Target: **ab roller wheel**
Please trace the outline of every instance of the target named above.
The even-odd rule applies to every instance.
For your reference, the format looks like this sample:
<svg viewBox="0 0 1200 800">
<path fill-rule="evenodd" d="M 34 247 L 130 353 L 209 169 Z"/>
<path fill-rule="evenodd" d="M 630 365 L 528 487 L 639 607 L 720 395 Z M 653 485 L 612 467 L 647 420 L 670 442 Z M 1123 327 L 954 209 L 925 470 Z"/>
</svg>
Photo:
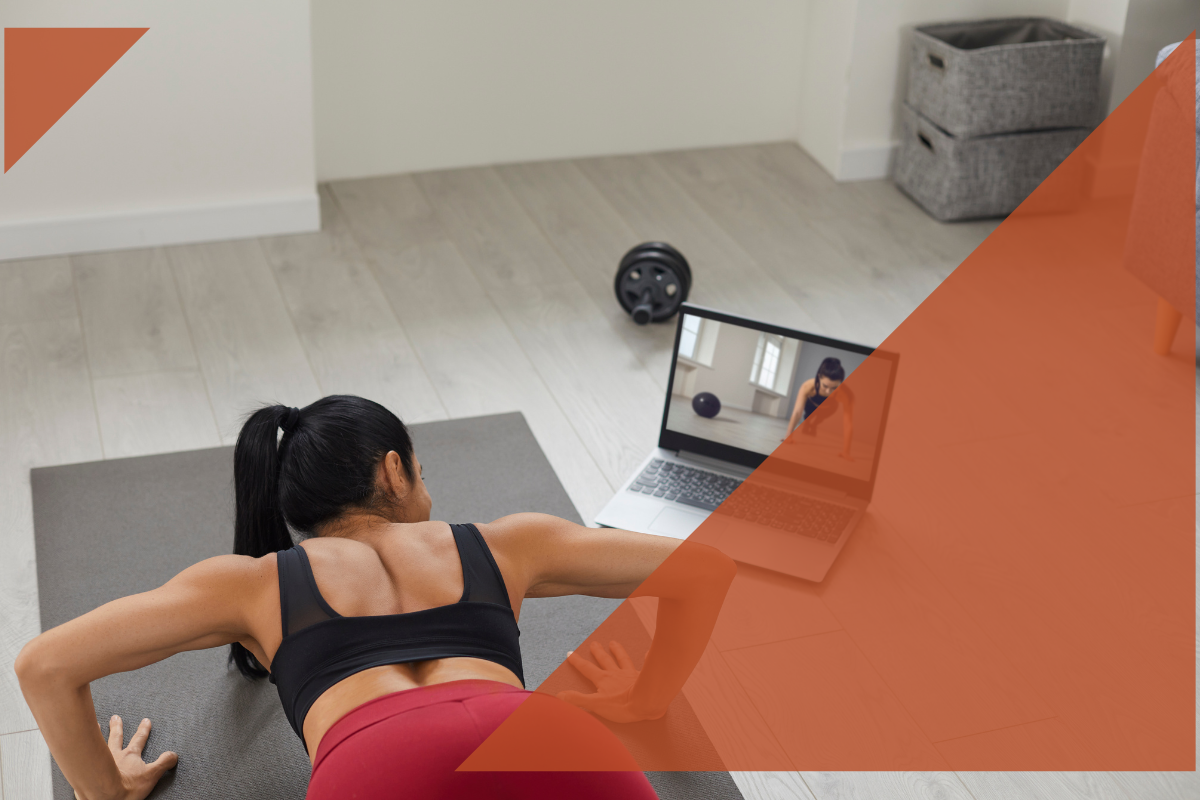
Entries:
<svg viewBox="0 0 1200 800">
<path fill-rule="evenodd" d="M 681 253 L 670 245 L 662 242 L 646 242 L 635 247 L 622 258 L 616 276 L 614 286 L 617 300 L 638 325 L 667 320 L 675 314 L 681 304 L 686 300 L 691 283 L 691 272 L 687 261 Z"/>
</svg>

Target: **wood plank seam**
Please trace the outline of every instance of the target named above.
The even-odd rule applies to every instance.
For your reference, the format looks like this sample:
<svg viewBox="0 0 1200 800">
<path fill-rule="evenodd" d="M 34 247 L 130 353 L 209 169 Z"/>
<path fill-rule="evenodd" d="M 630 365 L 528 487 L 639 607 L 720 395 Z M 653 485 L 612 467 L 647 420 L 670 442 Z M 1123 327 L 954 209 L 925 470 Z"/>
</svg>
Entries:
<svg viewBox="0 0 1200 800">
<path fill-rule="evenodd" d="M 492 293 L 480 279 L 478 273 L 471 260 L 467 259 L 455 238 L 450 232 L 436 205 L 434 205 L 420 181 L 415 181 L 415 185 L 428 206 L 432 209 L 442 226 L 447 229 L 450 244 L 482 287 L 487 298 L 500 321 L 510 333 L 516 345 L 539 379 L 547 395 L 567 420 L 568 424 L 579 439 L 603 478 L 604 474 L 594 456 L 586 447 L 586 438 L 582 436 L 574 421 L 574 415 L 570 414 L 563 408 L 559 399 L 552 390 L 536 363 L 525 349 L 516 333 L 499 308 Z M 614 491 L 610 483 L 609 490 Z"/>
<path fill-rule="evenodd" d="M 884 520 L 887 526 L 909 550 L 911 555 L 925 570 L 932 578 L 946 595 L 952 598 L 958 603 L 959 611 L 971 622 L 982 637 L 999 653 L 1003 654 L 1004 650 L 992 637 L 987 630 L 958 599 L 952 591 L 942 581 L 921 556 L 919 551 L 904 537 L 903 532 Z M 1021 676 L 1028 684 L 1028 688 L 1036 698 L 1050 708 L 1057 710 L 1056 706 L 1041 695 L 1036 688 L 1036 684 L 1015 665 L 1005 658 L 1009 668 L 1017 675 Z M 1023 724 L 1027 724 L 1038 720 L 1026 720 Z"/>
<path fill-rule="evenodd" d="M 1039 719 L 1029 720 L 1011 725 L 1001 726 L 996 728 L 969 733 L 962 736 L 946 738 L 932 742 L 936 744 L 961 740 L 988 733 L 1018 728 L 1040 722 L 1044 722 L 1060 718 L 1056 716 L 1051 716 Z"/>
<path fill-rule="evenodd" d="M 76 315 L 79 324 L 80 338 L 84 353 L 84 362 L 87 372 L 89 389 L 92 407 L 99 439 L 102 459 L 106 457 L 103 433 L 101 425 L 98 406 L 95 395 L 95 387 L 87 341 L 87 336 L 83 320 L 82 307 L 78 293 L 78 283 L 75 278 L 75 271 L 72 263 L 70 274 L 72 287 L 72 293 L 75 301 Z"/>
<path fill-rule="evenodd" d="M 280 301 L 286 314 L 309 369 L 312 374 L 320 396 L 325 396 L 325 391 L 321 384 L 321 379 L 318 371 L 313 363 L 308 348 L 304 346 L 304 340 L 296 323 L 293 311 L 280 284 L 276 271 L 272 266 L 272 260 L 261 238 L 255 240 L 279 297 Z"/>
<path fill-rule="evenodd" d="M 359 239 L 353 224 L 350 224 L 348 215 L 334 191 L 330 188 L 323 196 L 326 201 L 333 203 L 342 217 L 347 220 L 346 229 L 347 234 L 354 243 L 368 268 L 367 272 L 379 295 L 385 302 L 419 366 L 437 397 L 447 420 L 450 418 L 449 410 L 443 397 L 422 359 L 419 349 L 404 324 L 388 293 L 384 291 L 377 272 L 377 266 L 370 250 Z"/>
<path fill-rule="evenodd" d="M 184 306 L 184 299 L 180 289 L 175 269 L 168 255 L 166 269 L 179 304 L 181 315 L 197 370 L 203 384 L 211 415 L 218 432 L 218 438 L 220 438 L 220 423 L 212 397 L 212 393 L 196 346 L 194 333 Z"/>
<path fill-rule="evenodd" d="M 826 604 L 826 608 L 839 625 L 839 630 L 826 632 L 813 635 L 836 634 L 844 634 L 867 665 L 890 694 L 896 701 L 916 730 L 920 731 L 922 735 L 932 748 L 936 749 L 929 734 L 920 724 L 892 686 L 869 657 L 852 633 L 838 616 L 836 612 Z"/>
</svg>

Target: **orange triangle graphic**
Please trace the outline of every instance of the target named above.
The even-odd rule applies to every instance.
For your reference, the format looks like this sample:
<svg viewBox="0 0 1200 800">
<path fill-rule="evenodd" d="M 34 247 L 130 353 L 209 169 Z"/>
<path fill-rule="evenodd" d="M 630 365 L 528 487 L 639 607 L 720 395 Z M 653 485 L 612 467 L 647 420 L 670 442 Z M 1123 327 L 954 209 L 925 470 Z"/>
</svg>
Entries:
<svg viewBox="0 0 1200 800">
<path fill-rule="evenodd" d="M 5 138 L 4 171 L 8 171 L 141 37 L 149 28 L 5 28 Z"/>
<path fill-rule="evenodd" d="M 784 441 L 645 582 L 458 767 L 462 771 L 626 770 L 618 742 L 644 771 L 1045 770 L 1195 770 L 1195 323 L 1196 233 L 1195 35 L 1183 42 L 834 392 L 846 407 Z M 796 541 L 820 529 L 779 499 L 779 486 L 812 477 L 795 465 L 836 463 L 839 450 L 863 463 L 881 441 L 877 478 L 868 508 L 822 583 L 808 583 L 751 564 L 795 564 L 810 551 Z M 713 568 L 712 547 L 741 562 L 731 583 Z M 595 709 L 596 725 L 587 726 L 569 705 Z M 640 670 L 638 682 L 623 690 L 630 669 Z"/>
</svg>

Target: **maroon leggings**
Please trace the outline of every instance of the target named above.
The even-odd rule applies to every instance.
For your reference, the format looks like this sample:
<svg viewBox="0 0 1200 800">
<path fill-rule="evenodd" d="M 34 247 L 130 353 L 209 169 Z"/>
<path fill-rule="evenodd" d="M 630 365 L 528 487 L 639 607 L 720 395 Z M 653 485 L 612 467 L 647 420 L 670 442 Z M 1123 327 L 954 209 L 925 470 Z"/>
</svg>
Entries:
<svg viewBox="0 0 1200 800">
<path fill-rule="evenodd" d="M 495 681 L 463 680 L 395 692 L 366 702 L 337 721 L 321 739 L 305 800 L 408 798 L 435 800 L 493 798 L 508 800 L 547 798 L 657 800 L 657 796 L 642 772 L 455 772 L 457 768 L 531 692 Z M 562 702 L 564 715 L 587 713 Z M 617 738 L 605 730 L 614 748 L 625 749 Z"/>
</svg>

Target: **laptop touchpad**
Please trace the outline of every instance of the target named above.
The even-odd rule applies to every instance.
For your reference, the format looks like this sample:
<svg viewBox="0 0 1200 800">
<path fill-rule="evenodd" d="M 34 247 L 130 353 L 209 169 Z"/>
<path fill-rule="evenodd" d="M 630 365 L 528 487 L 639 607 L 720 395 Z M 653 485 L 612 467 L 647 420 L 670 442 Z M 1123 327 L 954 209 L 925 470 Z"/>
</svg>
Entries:
<svg viewBox="0 0 1200 800">
<path fill-rule="evenodd" d="M 655 533 L 681 539 L 689 536 L 707 517 L 703 515 L 688 512 L 673 508 L 664 508 L 655 518 L 649 528 L 649 532 Z"/>
</svg>

